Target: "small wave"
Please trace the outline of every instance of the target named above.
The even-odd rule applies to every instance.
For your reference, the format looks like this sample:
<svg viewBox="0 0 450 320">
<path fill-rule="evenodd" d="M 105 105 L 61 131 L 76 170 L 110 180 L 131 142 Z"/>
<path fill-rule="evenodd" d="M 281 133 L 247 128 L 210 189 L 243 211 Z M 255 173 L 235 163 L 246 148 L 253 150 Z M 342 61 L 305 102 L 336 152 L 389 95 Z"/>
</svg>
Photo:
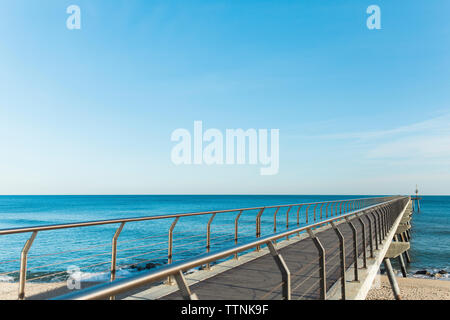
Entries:
<svg viewBox="0 0 450 320">
<path fill-rule="evenodd" d="M 414 278 L 428 279 L 441 280 L 445 280 L 449 281 L 450 277 L 449 268 L 431 268 L 429 269 L 418 269 L 412 270 L 412 274 L 408 276 Z M 420 273 L 418 274 L 419 271 L 424 271 L 428 273 L 426 274 L 422 274 Z"/>
<path fill-rule="evenodd" d="M 54 220 L 50 221 L 46 220 L 28 219 L 1 219 L 1 222 L 6 224 L 19 226 L 40 225 L 54 223 Z"/>
<path fill-rule="evenodd" d="M 109 282 L 110 280 L 110 272 L 80 272 L 78 276 L 78 279 L 82 282 Z M 144 271 L 142 270 L 132 269 L 126 268 L 128 269 L 120 269 L 116 271 L 116 279 L 125 278 L 135 275 L 138 273 Z M 199 268 L 192 268 L 187 271 L 186 274 L 191 274 L 199 270 L 197 269 Z"/>
<path fill-rule="evenodd" d="M 435 272 L 436 273 L 431 273 L 430 275 L 422 274 L 413 274 L 408 277 L 415 278 L 426 279 L 441 280 L 445 280 L 450 281 L 450 274 L 448 273 L 444 274 L 440 274 Z M 439 276 L 436 276 L 436 274 L 439 274 Z"/>
<path fill-rule="evenodd" d="M 83 282 L 108 282 L 110 279 L 110 272 L 96 272 L 98 273 L 92 272 L 94 273 L 86 272 L 80 272 L 79 279 Z M 124 278 L 128 277 L 137 272 L 138 271 L 134 271 L 126 269 L 120 269 L 116 271 L 116 278 Z"/>
<path fill-rule="evenodd" d="M 409 276 L 409 277 L 414 278 L 426 279 L 441 280 L 446 281 L 450 281 L 450 277 L 449 274 L 445 274 L 440 276 L 441 277 L 436 277 L 425 275 L 420 275 L 414 274 Z"/>
<path fill-rule="evenodd" d="M 6 276 L 2 275 L 0 277 L 0 283 L 10 283 L 14 282 L 14 278 L 10 276 Z"/>
</svg>

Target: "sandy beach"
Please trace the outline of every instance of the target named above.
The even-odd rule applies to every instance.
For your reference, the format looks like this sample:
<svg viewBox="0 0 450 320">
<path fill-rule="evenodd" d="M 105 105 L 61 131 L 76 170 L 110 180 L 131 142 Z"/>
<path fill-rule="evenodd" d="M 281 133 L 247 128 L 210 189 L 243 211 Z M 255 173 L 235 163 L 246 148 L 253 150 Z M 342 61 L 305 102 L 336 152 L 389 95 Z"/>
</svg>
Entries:
<svg viewBox="0 0 450 320">
<path fill-rule="evenodd" d="M 67 287 L 66 282 L 56 282 L 52 283 L 26 283 L 26 300 L 44 300 L 60 296 L 71 292 Z M 0 300 L 16 300 L 18 297 L 18 283 L 0 283 Z M 93 282 L 82 283 L 82 288 L 86 288 L 99 283 Z"/>
<path fill-rule="evenodd" d="M 430 279 L 414 278 L 408 278 L 396 277 L 400 288 L 402 300 L 450 300 L 450 281 Z M 378 275 L 366 299 L 367 300 L 395 300 L 387 276 L 382 275 Z"/>
</svg>

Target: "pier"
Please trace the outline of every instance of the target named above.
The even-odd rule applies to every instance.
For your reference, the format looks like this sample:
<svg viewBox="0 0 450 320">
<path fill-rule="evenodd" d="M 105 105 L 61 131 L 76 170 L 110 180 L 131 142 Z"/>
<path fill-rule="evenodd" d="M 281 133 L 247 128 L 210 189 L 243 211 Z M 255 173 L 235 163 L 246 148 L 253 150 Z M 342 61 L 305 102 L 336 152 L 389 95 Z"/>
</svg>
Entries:
<svg viewBox="0 0 450 320">
<path fill-rule="evenodd" d="M 110 260 L 110 282 L 75 291 L 55 298 L 83 300 L 96 299 L 170 300 L 177 299 L 248 300 L 275 299 L 294 300 L 327 299 L 360 300 L 365 298 L 382 264 L 388 275 L 396 298 L 401 299 L 391 265 L 391 259 L 398 259 L 404 272 L 405 264 L 409 262 L 409 246 L 412 212 L 412 198 L 407 196 L 369 198 L 239 209 L 125 219 L 99 221 L 18 229 L 0 230 L 0 236 L 22 233 L 27 233 L 31 236 L 22 249 L 18 299 L 26 299 L 27 267 L 27 254 L 39 232 L 96 226 L 118 225 L 112 240 Z M 172 222 L 168 231 L 167 264 L 154 270 L 143 271 L 132 277 L 116 279 L 117 265 L 118 239 L 126 224 L 168 219 Z M 174 240 L 173 235 L 179 220 L 190 216 L 207 216 L 204 253 L 181 261 L 173 261 Z M 211 231 L 214 219 L 219 214 L 234 214 L 234 245 L 215 251 L 211 250 L 213 239 Z M 256 213 L 254 239 L 239 242 L 240 217 L 251 211 Z M 273 230 L 269 234 L 263 235 L 262 219 L 268 211 L 273 217 Z M 283 210 L 285 214 L 285 230 L 279 230 L 279 216 Z M 298 218 L 293 221 L 289 219 L 290 214 Z"/>
</svg>

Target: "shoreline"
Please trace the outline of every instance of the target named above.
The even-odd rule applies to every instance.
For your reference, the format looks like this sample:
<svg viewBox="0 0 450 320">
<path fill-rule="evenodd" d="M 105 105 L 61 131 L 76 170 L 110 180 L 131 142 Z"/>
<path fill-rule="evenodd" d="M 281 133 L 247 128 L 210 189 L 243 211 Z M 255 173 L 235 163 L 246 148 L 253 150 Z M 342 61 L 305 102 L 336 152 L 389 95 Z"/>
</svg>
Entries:
<svg viewBox="0 0 450 320">
<path fill-rule="evenodd" d="M 400 290 L 400 296 L 402 300 L 450 300 L 450 281 L 440 278 L 435 279 L 431 278 L 413 277 L 409 277 L 405 278 L 396 276 L 396 277 Z M 388 279 L 386 275 L 377 275 L 371 288 L 365 300 L 394 300 L 394 296 Z"/>
</svg>

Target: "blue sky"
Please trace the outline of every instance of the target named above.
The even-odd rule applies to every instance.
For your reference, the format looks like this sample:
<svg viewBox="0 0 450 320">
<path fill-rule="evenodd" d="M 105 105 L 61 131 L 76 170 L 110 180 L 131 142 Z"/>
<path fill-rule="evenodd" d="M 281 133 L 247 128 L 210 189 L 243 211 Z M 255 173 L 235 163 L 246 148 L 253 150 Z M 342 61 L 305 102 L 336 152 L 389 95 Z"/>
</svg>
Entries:
<svg viewBox="0 0 450 320">
<path fill-rule="evenodd" d="M 403 194 L 413 192 L 416 183 L 424 194 L 450 194 L 450 22 L 448 15 L 450 4 L 447 0 L 421 1 L 299 1 L 112 1 L 52 0 L 40 1 L 0 1 L 0 194 L 262 194 Z M 276 176 L 260 176 L 258 166 L 175 166 L 171 161 L 171 133 L 178 128 L 192 129 L 194 120 L 202 120 L 205 128 L 253 128 L 280 129 L 280 171 Z M 381 30 L 368 30 L 366 8 L 373 3 L 381 7 Z M 81 30 L 68 30 L 66 8 L 73 3 L 81 8 Z"/>
</svg>

